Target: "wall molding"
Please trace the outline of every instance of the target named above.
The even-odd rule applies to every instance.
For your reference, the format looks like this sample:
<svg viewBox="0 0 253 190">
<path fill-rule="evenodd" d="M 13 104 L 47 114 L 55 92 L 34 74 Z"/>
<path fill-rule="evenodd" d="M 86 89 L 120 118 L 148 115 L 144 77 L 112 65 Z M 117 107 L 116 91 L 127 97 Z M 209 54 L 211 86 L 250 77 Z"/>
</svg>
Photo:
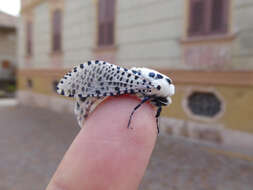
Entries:
<svg viewBox="0 0 253 190">
<path fill-rule="evenodd" d="M 64 1 L 62 0 L 33 0 L 27 4 L 23 5 L 22 4 L 21 10 L 21 14 L 23 14 L 30 11 L 31 10 L 35 7 L 39 5 L 40 4 L 47 2 L 51 3 L 50 4 L 50 9 L 53 5 L 53 7 L 62 8 L 63 6 Z"/>
<path fill-rule="evenodd" d="M 159 71 L 160 72 L 170 76 L 175 84 L 183 84 L 216 85 L 221 85 L 242 86 L 253 86 L 253 71 L 202 71 L 180 70 L 174 70 L 162 69 L 158 69 Z M 60 69 L 54 68 L 50 69 L 43 68 L 39 69 L 19 69 L 18 71 L 18 75 L 27 76 L 34 76 L 32 75 L 41 76 L 39 75 L 48 76 L 62 76 L 67 72 L 71 70 L 71 68 L 67 69 Z"/>
<path fill-rule="evenodd" d="M 21 11 L 20 13 L 22 14 L 28 12 L 35 7 L 40 4 L 46 1 L 44 0 L 35 0 L 31 1 L 29 4 L 23 5 L 22 4 Z"/>
<path fill-rule="evenodd" d="M 174 82 L 180 84 L 193 84 L 218 85 L 222 85 L 241 86 L 253 86 L 253 71 L 204 71 L 198 70 L 200 71 L 180 70 L 176 70 L 160 69 L 159 71 L 171 77 Z"/>
</svg>

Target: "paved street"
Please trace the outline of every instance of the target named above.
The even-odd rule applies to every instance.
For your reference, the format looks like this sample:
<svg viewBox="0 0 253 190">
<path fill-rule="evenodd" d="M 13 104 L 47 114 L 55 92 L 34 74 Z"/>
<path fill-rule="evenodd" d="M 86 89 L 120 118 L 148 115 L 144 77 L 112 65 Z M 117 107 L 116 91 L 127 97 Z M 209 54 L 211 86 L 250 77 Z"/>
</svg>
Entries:
<svg viewBox="0 0 253 190">
<path fill-rule="evenodd" d="M 0 163 L 0 189 L 3 190 L 41 190 L 45 188 L 56 168 L 64 153 L 79 130 L 76 124 L 75 118 L 70 115 L 62 115 L 43 109 L 37 109 L 26 107 L 4 107 L 0 109 L 0 156 L 1 154 Z"/>
<path fill-rule="evenodd" d="M 24 190 L 40 190 L 45 188 L 63 155 L 77 133 L 79 129 L 73 116 L 68 114 L 63 115 L 44 109 L 37 109 L 29 107 L 0 107 L 0 190 L 7 190 L 13 189 Z M 140 188 L 142 190 L 187 190 L 253 190 L 253 159 L 241 156 L 237 154 L 229 153 L 205 146 L 196 144 L 186 140 L 160 135 L 148 169 Z"/>
</svg>

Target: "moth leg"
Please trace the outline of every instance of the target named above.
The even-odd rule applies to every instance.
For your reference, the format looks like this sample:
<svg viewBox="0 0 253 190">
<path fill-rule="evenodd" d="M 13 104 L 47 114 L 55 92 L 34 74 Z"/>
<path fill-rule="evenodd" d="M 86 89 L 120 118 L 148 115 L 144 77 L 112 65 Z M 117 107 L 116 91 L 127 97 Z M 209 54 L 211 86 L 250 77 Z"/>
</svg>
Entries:
<svg viewBox="0 0 253 190">
<path fill-rule="evenodd" d="M 157 131 L 157 133 L 158 135 L 160 130 L 159 129 L 159 117 L 161 113 L 162 109 L 162 107 L 158 107 L 157 112 L 155 117 L 156 117 Z"/>
<path fill-rule="evenodd" d="M 127 127 L 132 129 L 134 129 L 130 127 L 130 125 L 133 115 L 135 112 L 139 107 L 150 99 L 150 97 L 144 97 L 140 103 L 134 108 L 130 115 L 129 121 L 128 122 L 128 126 Z"/>
</svg>

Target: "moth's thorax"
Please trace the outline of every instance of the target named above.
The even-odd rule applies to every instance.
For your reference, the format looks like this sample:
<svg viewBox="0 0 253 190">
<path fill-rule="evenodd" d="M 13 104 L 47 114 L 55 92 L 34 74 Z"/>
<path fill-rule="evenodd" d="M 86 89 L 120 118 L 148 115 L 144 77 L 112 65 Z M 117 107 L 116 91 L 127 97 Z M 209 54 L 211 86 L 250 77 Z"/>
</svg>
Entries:
<svg viewBox="0 0 253 190">
<path fill-rule="evenodd" d="M 174 95 L 175 91 L 175 88 L 173 84 L 172 85 L 172 80 L 168 77 L 154 70 L 146 68 L 131 68 L 140 72 L 142 76 L 152 81 L 152 85 L 153 84 L 155 88 L 151 90 L 150 95 L 155 95 L 159 97 L 166 97 Z"/>
<path fill-rule="evenodd" d="M 162 106 L 166 106 L 172 103 L 171 97 L 167 96 L 169 97 L 160 97 L 156 96 L 152 98 L 151 99 L 151 103 L 156 106 L 158 107 Z"/>
</svg>

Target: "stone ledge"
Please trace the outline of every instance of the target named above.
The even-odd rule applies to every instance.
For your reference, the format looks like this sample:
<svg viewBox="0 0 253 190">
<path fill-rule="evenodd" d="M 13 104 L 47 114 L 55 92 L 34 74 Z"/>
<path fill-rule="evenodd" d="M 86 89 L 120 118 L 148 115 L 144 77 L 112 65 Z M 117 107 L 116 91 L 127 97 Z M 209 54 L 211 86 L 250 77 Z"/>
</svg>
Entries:
<svg viewBox="0 0 253 190">
<path fill-rule="evenodd" d="M 216 145 L 220 146 L 220 147 L 228 149 L 232 151 L 240 152 L 240 153 L 253 155 L 253 134 L 232 130 L 225 128 L 222 124 L 216 123 L 208 124 L 204 123 L 200 123 L 184 120 L 172 118 L 161 117 L 160 122 L 161 133 L 167 135 L 186 138 L 198 142 Z"/>
<path fill-rule="evenodd" d="M 17 101 L 16 99 L 12 98 L 3 98 L 5 99 L 0 99 L 0 107 L 12 106 L 16 106 L 18 102 Z"/>
</svg>

